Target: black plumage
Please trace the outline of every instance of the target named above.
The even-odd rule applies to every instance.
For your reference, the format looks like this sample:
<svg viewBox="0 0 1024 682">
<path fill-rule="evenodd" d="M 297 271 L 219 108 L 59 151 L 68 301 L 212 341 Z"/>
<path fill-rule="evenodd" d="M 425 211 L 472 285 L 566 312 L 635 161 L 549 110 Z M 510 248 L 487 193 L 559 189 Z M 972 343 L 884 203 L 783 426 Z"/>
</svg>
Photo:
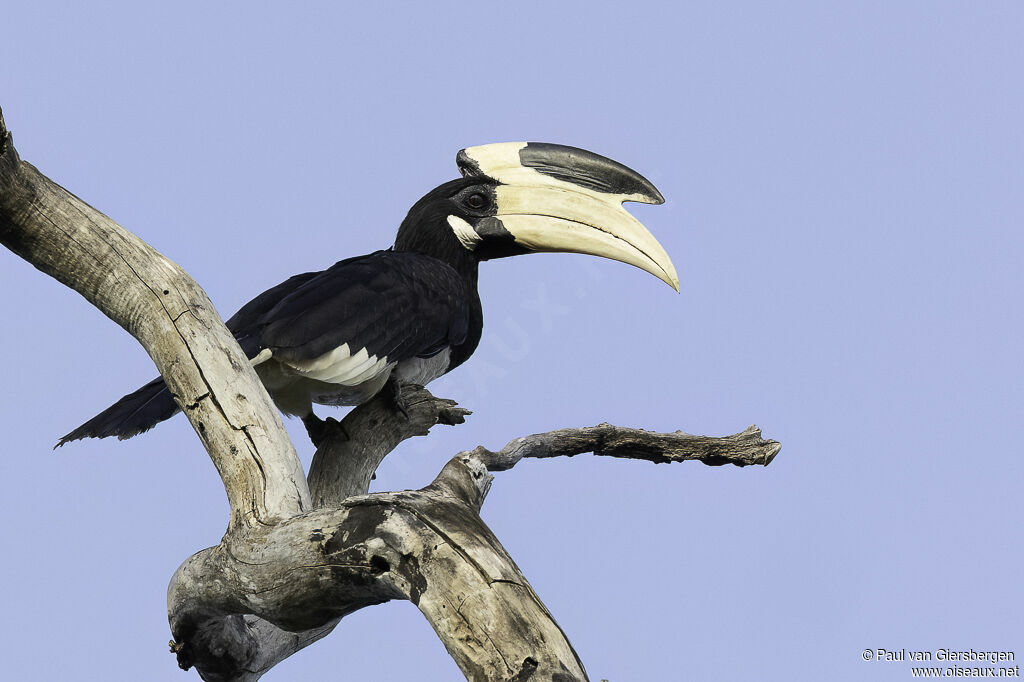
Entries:
<svg viewBox="0 0 1024 682">
<path fill-rule="evenodd" d="M 482 312 L 476 290 L 477 271 L 475 259 L 466 257 L 444 220 L 452 209 L 450 196 L 479 182 L 463 178 L 440 186 L 417 203 L 405 219 L 394 248 L 343 260 L 325 270 L 296 275 L 258 295 L 225 322 L 250 360 L 266 349 L 279 364 L 312 361 L 347 343 L 351 354 L 363 349 L 377 358 L 386 358 L 392 369 L 410 361 L 431 358 L 446 350 L 450 353 L 440 373 L 447 372 L 471 356 L 482 333 Z M 57 446 L 82 438 L 117 436 L 120 440 L 143 433 L 180 410 L 162 379 L 156 378 L 61 438 Z M 356 404 L 369 397 L 358 391 L 339 391 L 311 382 L 308 397 L 295 399 L 291 392 L 272 386 L 273 380 L 260 376 L 283 411 L 303 417 L 311 416 L 311 402 L 336 405 Z"/>
<path fill-rule="evenodd" d="M 476 288 L 480 261 L 544 250 L 589 253 L 633 263 L 678 288 L 673 267 L 658 243 L 621 207 L 622 201 L 662 202 L 661 196 L 647 180 L 622 165 L 582 150 L 554 145 L 507 143 L 464 149 L 457 158 L 464 177 L 436 187 L 410 209 L 390 249 L 340 261 L 324 271 L 298 274 L 255 297 L 226 322 L 281 411 L 302 417 L 312 436 L 322 423 L 313 415 L 312 404 L 356 405 L 370 398 L 388 382 L 424 384 L 460 365 L 473 353 L 481 337 L 484 316 Z M 172 416 L 179 409 L 162 379 L 155 379 L 60 439 L 59 445 L 85 437 L 131 437 Z"/>
<path fill-rule="evenodd" d="M 443 261 L 421 254 L 386 250 L 341 261 L 324 271 L 297 275 L 264 292 L 244 306 L 225 323 L 250 360 L 269 348 L 273 357 L 287 362 L 313 360 L 347 343 L 354 354 L 359 348 L 397 364 L 416 358 L 430 358 L 451 347 L 453 355 L 444 371 L 452 369 L 471 354 L 480 338 L 480 329 L 470 336 L 469 327 L 474 308 L 480 308 L 475 291 L 470 291 L 465 279 Z M 121 440 L 142 433 L 179 411 L 162 378 L 153 380 L 59 440 L 59 444 L 86 437 L 118 436 Z"/>
<path fill-rule="evenodd" d="M 312 360 L 346 343 L 354 351 L 365 347 L 370 354 L 400 362 L 413 357 L 430 358 L 447 347 L 465 343 L 469 321 L 469 302 L 471 294 L 465 281 L 453 268 L 435 258 L 415 253 L 387 250 L 345 260 L 299 284 L 265 312 L 252 316 L 248 304 L 227 322 L 228 328 L 240 336 L 251 336 L 259 341 L 252 356 L 264 348 L 271 349 L 274 357 L 287 361 Z"/>
</svg>

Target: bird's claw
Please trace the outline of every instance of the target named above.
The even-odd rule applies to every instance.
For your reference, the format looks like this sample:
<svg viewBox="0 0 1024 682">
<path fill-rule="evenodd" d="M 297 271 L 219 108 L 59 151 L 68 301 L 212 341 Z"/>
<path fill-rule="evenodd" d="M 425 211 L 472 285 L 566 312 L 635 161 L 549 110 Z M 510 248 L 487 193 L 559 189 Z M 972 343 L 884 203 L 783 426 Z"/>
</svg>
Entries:
<svg viewBox="0 0 1024 682">
<path fill-rule="evenodd" d="M 319 449 L 323 444 L 335 436 L 335 434 L 340 433 L 346 441 L 351 439 L 344 426 L 343 423 L 332 417 L 321 419 L 312 413 L 302 418 L 303 423 L 307 431 L 308 436 L 315 447 Z"/>
<path fill-rule="evenodd" d="M 399 412 L 409 422 L 410 416 L 408 409 L 411 405 L 405 398 L 402 391 L 402 386 L 397 380 L 389 379 L 386 385 L 387 394 L 390 404 L 394 411 Z"/>
</svg>

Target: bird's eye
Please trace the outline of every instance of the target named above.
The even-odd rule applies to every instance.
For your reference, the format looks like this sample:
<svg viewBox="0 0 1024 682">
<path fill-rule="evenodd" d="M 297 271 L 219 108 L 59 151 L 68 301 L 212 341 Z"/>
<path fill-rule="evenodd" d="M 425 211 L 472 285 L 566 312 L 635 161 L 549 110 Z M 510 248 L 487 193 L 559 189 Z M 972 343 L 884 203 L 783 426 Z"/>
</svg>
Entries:
<svg viewBox="0 0 1024 682">
<path fill-rule="evenodd" d="M 477 210 L 484 208 L 488 202 L 486 197 L 480 193 L 472 193 L 465 200 L 466 206 L 472 209 Z"/>
</svg>

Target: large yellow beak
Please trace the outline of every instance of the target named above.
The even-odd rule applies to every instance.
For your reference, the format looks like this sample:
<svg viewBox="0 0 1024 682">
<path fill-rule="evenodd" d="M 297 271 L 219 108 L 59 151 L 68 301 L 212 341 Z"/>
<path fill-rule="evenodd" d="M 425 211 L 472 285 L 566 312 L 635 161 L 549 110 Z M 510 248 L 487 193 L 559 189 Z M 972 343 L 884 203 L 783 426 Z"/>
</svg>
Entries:
<svg viewBox="0 0 1024 682">
<path fill-rule="evenodd" d="M 612 160 L 578 148 L 539 143 L 500 143 L 467 148 L 459 153 L 457 161 L 464 175 L 489 177 L 499 183 L 496 190 L 496 214 L 477 225 L 477 232 L 507 231 L 521 247 L 532 251 L 571 252 L 594 255 L 624 262 L 649 272 L 679 291 L 678 277 L 670 258 L 652 234 L 621 205 L 626 201 L 661 204 L 664 200 L 654 185 L 634 171 Z"/>
</svg>

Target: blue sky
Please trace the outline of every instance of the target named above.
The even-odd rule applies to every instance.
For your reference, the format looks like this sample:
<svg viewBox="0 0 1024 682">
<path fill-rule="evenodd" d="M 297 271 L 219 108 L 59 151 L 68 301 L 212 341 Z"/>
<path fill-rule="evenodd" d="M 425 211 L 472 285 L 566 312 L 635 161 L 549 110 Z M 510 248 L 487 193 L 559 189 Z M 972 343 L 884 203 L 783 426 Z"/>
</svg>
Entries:
<svg viewBox="0 0 1024 682">
<path fill-rule="evenodd" d="M 784 449 L 768 469 L 665 466 L 589 458 L 528 462 L 498 476 L 482 513 L 572 640 L 594 680 L 906 680 L 911 664 L 862 661 L 864 648 L 1024 650 L 1021 581 L 1021 316 L 1024 9 L 1011 2 L 717 3 L 427 3 L 270 5 L 32 2 L 5 8 L 0 60 L 0 104 L 22 157 L 184 266 L 205 288 L 225 318 L 253 295 L 290 275 L 389 245 L 406 209 L 430 188 L 456 176 L 454 153 L 466 145 L 529 139 L 580 146 L 620 160 L 653 180 L 668 203 L 631 208 L 670 252 L 680 275 L 681 295 L 639 270 L 582 256 L 540 255 L 487 263 L 480 274 L 486 321 L 483 344 L 469 363 L 431 386 L 475 411 L 468 424 L 407 443 L 383 464 L 376 489 L 420 488 L 454 452 L 548 429 L 607 421 L 651 429 L 727 435 L 755 422 Z M 52 453 L 57 438 L 154 374 L 151 362 L 136 342 L 75 295 L 7 252 L 0 253 L 5 365 L 0 407 L 8 445 L 1 459 L 5 614 L 0 633 L 6 675 L 19 680 L 185 679 L 166 650 L 165 587 L 181 560 L 220 539 L 228 517 L 222 485 L 188 425 L 180 417 L 135 440 L 76 443 Z M 355 613 L 328 638 L 282 664 L 266 679 L 454 679 L 459 672 L 412 604 L 396 603 Z M 313 450 L 290 421 L 305 463 Z"/>
</svg>

